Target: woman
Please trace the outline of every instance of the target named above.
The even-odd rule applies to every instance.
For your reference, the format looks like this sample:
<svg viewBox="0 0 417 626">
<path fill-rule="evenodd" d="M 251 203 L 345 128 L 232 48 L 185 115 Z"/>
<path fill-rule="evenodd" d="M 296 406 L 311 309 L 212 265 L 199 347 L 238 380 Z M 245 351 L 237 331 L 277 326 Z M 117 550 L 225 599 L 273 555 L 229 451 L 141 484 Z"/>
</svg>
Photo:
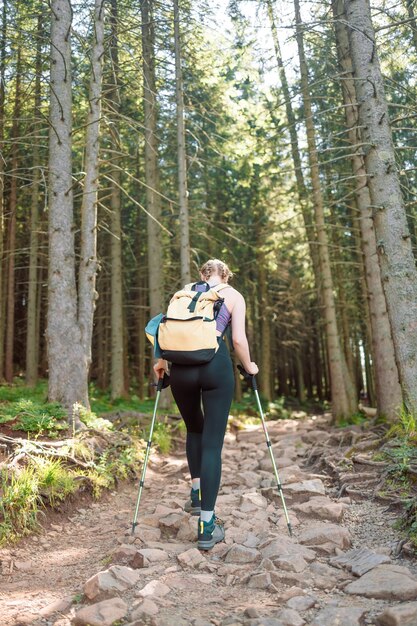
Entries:
<svg viewBox="0 0 417 626">
<path fill-rule="evenodd" d="M 215 515 L 214 511 L 221 478 L 221 452 L 234 391 L 234 378 L 232 362 L 225 343 L 222 339 L 227 326 L 231 322 L 233 346 L 236 354 L 244 368 L 250 375 L 258 374 L 258 367 L 251 359 L 245 329 L 245 319 L 246 307 L 244 298 L 237 290 L 229 286 L 221 290 L 221 296 L 224 300 L 216 320 L 217 334 L 219 338 L 219 348 L 211 361 L 201 365 L 185 365 L 171 364 L 170 381 L 173 395 L 187 428 L 186 449 L 187 459 L 192 481 L 191 496 L 184 508 L 193 515 L 199 515 L 198 534 L 198 548 L 208 550 L 225 537 L 223 524 Z M 233 275 L 226 264 L 218 259 L 206 261 L 200 270 L 200 278 L 211 287 L 226 284 Z M 160 358 L 153 368 L 159 378 L 168 370 L 168 362 Z M 206 285 L 195 284 L 195 290 L 204 290 Z"/>
</svg>

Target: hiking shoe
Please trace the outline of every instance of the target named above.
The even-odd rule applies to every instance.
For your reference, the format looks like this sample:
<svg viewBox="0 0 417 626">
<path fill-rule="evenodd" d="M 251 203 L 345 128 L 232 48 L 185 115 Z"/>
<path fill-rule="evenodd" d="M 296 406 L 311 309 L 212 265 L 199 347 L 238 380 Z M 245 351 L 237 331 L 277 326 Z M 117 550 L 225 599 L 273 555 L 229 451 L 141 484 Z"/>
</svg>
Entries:
<svg viewBox="0 0 417 626">
<path fill-rule="evenodd" d="M 215 544 L 224 540 L 225 536 L 224 524 L 223 521 L 213 515 L 209 523 L 199 520 L 198 525 L 198 548 L 201 550 L 210 550 Z"/>
<path fill-rule="evenodd" d="M 184 510 L 194 516 L 200 515 L 201 509 L 200 489 L 191 489 L 190 496 L 189 500 L 184 504 Z"/>
</svg>

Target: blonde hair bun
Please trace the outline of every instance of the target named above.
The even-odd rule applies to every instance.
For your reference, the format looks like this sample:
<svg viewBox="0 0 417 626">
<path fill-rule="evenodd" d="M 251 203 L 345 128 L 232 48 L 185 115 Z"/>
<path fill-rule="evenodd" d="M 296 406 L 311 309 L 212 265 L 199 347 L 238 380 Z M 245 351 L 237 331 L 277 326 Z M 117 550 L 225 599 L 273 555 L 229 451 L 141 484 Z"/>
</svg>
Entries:
<svg viewBox="0 0 417 626">
<path fill-rule="evenodd" d="M 228 282 L 229 279 L 233 277 L 233 274 L 229 268 L 226 263 L 218 259 L 211 259 L 206 262 L 201 266 L 200 271 L 206 281 L 210 279 L 213 274 L 218 274 L 221 278 L 223 282 Z"/>
</svg>

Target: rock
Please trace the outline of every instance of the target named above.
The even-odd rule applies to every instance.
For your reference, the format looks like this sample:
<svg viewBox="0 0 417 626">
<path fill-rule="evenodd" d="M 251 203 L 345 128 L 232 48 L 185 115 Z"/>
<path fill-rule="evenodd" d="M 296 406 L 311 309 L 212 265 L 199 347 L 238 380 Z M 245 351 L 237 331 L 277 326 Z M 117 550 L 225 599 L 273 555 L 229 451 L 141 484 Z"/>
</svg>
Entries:
<svg viewBox="0 0 417 626">
<path fill-rule="evenodd" d="M 253 548 L 249 548 L 236 543 L 235 542 L 227 553 L 225 558 L 225 562 L 230 563 L 254 563 L 261 560 L 261 556 L 259 551 Z"/>
<path fill-rule="evenodd" d="M 293 510 L 301 513 L 310 517 L 336 522 L 340 522 L 342 520 L 345 506 L 339 502 L 334 502 L 329 498 L 325 496 L 316 496 L 306 502 L 299 504 L 292 505 Z"/>
<path fill-rule="evenodd" d="M 290 608 L 286 608 L 277 613 L 277 617 L 284 626 L 303 626 L 305 623 L 305 621 L 299 614 L 296 610 Z"/>
<path fill-rule="evenodd" d="M 159 597 L 163 597 L 170 592 L 170 587 L 169 587 L 160 581 L 155 579 L 148 583 L 145 587 L 140 590 L 137 595 L 145 598 L 149 596 Z"/>
<path fill-rule="evenodd" d="M 305 573 L 299 573 L 283 571 L 271 571 L 270 573 L 272 584 L 276 586 L 284 585 L 291 586 L 300 586 L 306 583 L 306 578 Z"/>
<path fill-rule="evenodd" d="M 281 620 L 276 617 L 261 617 L 257 619 L 245 620 L 244 622 L 245 626 L 284 626 L 284 624 Z"/>
<path fill-rule="evenodd" d="M 251 512 L 256 511 L 260 508 L 266 508 L 268 503 L 266 499 L 260 493 L 256 492 L 252 492 L 241 495 L 239 507 L 241 511 L 247 513 Z"/>
<path fill-rule="evenodd" d="M 343 589 L 346 593 L 359 595 L 371 598 L 389 600 L 395 600 L 402 601 L 415 599 L 417 595 L 417 582 L 408 568 L 395 565 L 381 565 L 376 567 L 348 585 Z"/>
<path fill-rule="evenodd" d="M 381 614 L 376 617 L 376 626 L 415 626 L 417 623 L 417 602 L 410 602 L 386 608 Z"/>
<path fill-rule="evenodd" d="M 282 556 L 293 556 L 298 555 L 308 562 L 311 562 L 315 560 L 316 556 L 315 552 L 308 548 L 292 541 L 293 540 L 282 537 L 281 538 L 272 540 L 266 544 L 260 546 L 260 550 L 263 557 L 271 559 L 272 561 Z"/>
<path fill-rule="evenodd" d="M 244 546 L 251 548 L 256 548 L 261 543 L 261 539 L 258 536 L 251 532 L 249 532 L 246 537 L 245 541 L 243 543 Z"/>
<path fill-rule="evenodd" d="M 363 624 L 362 618 L 367 610 L 366 608 L 352 607 L 325 607 L 324 609 L 320 610 L 311 623 L 310 626 L 362 626 Z"/>
<path fill-rule="evenodd" d="M 262 477 L 259 472 L 255 472 L 250 470 L 244 471 L 239 473 L 240 482 L 243 481 L 246 486 L 250 488 L 259 487 Z"/>
<path fill-rule="evenodd" d="M 28 561 L 21 560 L 23 561 L 17 560 L 13 563 L 14 568 L 20 571 L 28 571 L 32 570 L 35 566 L 35 565 L 36 564 L 31 561 L 27 560 Z"/>
<path fill-rule="evenodd" d="M 73 600 L 72 596 L 67 596 L 57 600 L 47 605 L 39 610 L 39 615 L 44 618 L 49 617 L 57 612 L 65 613 L 72 604 Z"/>
<path fill-rule="evenodd" d="M 303 595 L 301 596 L 295 596 L 291 598 L 287 601 L 287 606 L 297 611 L 305 611 L 313 607 L 317 603 L 317 598 L 309 595 Z"/>
<path fill-rule="evenodd" d="M 249 588 L 264 589 L 268 589 L 272 584 L 271 580 L 271 576 L 269 572 L 263 572 L 265 573 L 254 574 L 249 578 L 248 585 Z"/>
<path fill-rule="evenodd" d="M 183 519 L 179 528 L 177 535 L 177 539 L 180 541 L 195 541 L 197 537 L 197 523 L 196 518 L 188 515 L 187 517 Z"/>
<path fill-rule="evenodd" d="M 159 526 L 161 530 L 163 535 L 172 537 L 176 536 L 178 531 L 180 528 L 183 521 L 187 520 L 188 522 L 189 514 L 182 512 L 177 512 L 167 515 L 169 516 L 164 517 L 159 520 Z"/>
<path fill-rule="evenodd" d="M 254 607 L 247 607 L 244 612 L 244 617 L 251 618 L 259 618 L 260 616 L 258 610 Z"/>
<path fill-rule="evenodd" d="M 135 533 L 135 537 L 144 543 L 155 542 L 159 541 L 162 533 L 160 528 L 149 527 L 142 525 L 137 527 Z"/>
<path fill-rule="evenodd" d="M 291 483 L 286 485 L 284 495 L 292 499 L 293 502 L 304 502 L 315 496 L 325 496 L 325 488 L 321 479 L 312 479 L 310 480 L 306 480 L 296 483 Z"/>
<path fill-rule="evenodd" d="M 134 569 L 138 569 L 144 567 L 145 561 L 144 557 L 141 553 L 136 547 L 129 545 L 123 544 L 114 550 L 111 555 L 112 562 L 116 564 L 129 566 Z"/>
<path fill-rule="evenodd" d="M 331 523 L 312 526 L 301 532 L 299 538 L 299 542 L 304 545 L 313 546 L 317 548 L 323 547 L 324 551 L 327 552 L 327 550 L 334 552 L 336 547 L 343 549 L 349 548 L 351 544 L 351 539 L 349 531 L 345 528 Z"/>
<path fill-rule="evenodd" d="M 142 548 L 138 551 L 144 559 L 151 563 L 159 562 L 167 560 L 169 557 L 168 553 L 164 550 L 153 548 Z"/>
<path fill-rule="evenodd" d="M 91 577 L 84 585 L 84 594 L 91 600 L 102 598 L 115 596 L 119 591 L 123 591 L 133 586 L 138 582 L 141 574 L 137 571 L 125 566 L 116 565 Z"/>
<path fill-rule="evenodd" d="M 158 606 L 151 600 L 151 599 L 147 598 L 142 601 L 139 606 L 134 608 L 131 614 L 131 620 L 142 620 L 148 617 L 152 617 L 158 614 L 159 610 Z"/>
<path fill-rule="evenodd" d="M 284 555 L 275 559 L 274 560 L 274 564 L 277 569 L 282 570 L 289 572 L 302 572 L 307 566 L 307 562 L 298 554 L 292 555 L 294 556 Z"/>
<path fill-rule="evenodd" d="M 378 554 L 366 548 L 357 548 L 349 551 L 342 555 L 334 557 L 330 560 L 331 564 L 337 567 L 343 567 L 357 576 L 361 576 L 379 565 L 384 564 L 391 563 L 391 559 L 387 555 Z"/>
<path fill-rule="evenodd" d="M 198 619 L 193 620 L 192 625 L 193 626 L 213 626 L 213 623 L 200 618 L 196 618 Z"/>
<path fill-rule="evenodd" d="M 128 611 L 128 605 L 120 598 L 111 598 L 84 608 L 77 612 L 73 620 L 73 624 L 79 626 L 110 626 L 125 617 Z"/>
<path fill-rule="evenodd" d="M 190 567 L 194 568 L 199 566 L 201 563 L 205 563 L 206 559 L 197 548 L 192 548 L 178 555 L 177 557 L 180 564 L 186 567 Z"/>
</svg>

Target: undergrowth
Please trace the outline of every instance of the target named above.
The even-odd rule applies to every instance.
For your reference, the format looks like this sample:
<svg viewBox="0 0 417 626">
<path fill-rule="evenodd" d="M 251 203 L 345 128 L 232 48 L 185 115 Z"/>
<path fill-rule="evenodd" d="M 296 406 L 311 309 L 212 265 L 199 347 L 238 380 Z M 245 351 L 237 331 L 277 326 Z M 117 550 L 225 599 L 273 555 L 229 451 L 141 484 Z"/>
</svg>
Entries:
<svg viewBox="0 0 417 626">
<path fill-rule="evenodd" d="M 33 389 L 26 388 L 20 380 L 14 385 L 0 386 L 0 428 L 3 423 L 9 429 L 17 431 L 15 440 L 6 439 L 7 452 L 2 452 L 0 476 L 0 546 L 13 541 L 37 529 L 47 508 L 59 509 L 64 501 L 81 492 L 89 493 L 95 498 L 99 498 L 104 490 L 116 488 L 120 480 L 136 478 L 140 473 L 148 438 L 154 399 L 140 401 L 134 396 L 127 400 L 112 401 L 108 395 L 100 393 L 92 384 L 90 389 L 91 409 L 87 410 L 79 404 L 75 407 L 79 417 L 89 430 L 74 435 L 68 427 L 66 410 L 58 404 L 46 402 L 47 392 L 46 381 L 41 382 Z M 158 411 L 158 418 L 154 428 L 152 448 L 166 454 L 171 450 L 173 432 L 182 433 L 182 420 L 173 425 L 166 419 L 161 419 L 162 411 Z M 114 417 L 114 413 L 130 412 L 141 415 L 140 419 L 123 420 Z M 106 413 L 113 413 L 112 421 L 106 419 Z M 26 438 L 21 435 L 22 430 Z"/>
<path fill-rule="evenodd" d="M 391 494 L 397 496 L 402 503 L 404 512 L 398 521 L 397 527 L 405 532 L 416 549 L 417 547 L 417 418 L 403 408 L 399 414 L 398 420 L 390 427 L 386 436 L 386 443 L 374 458 L 378 460 L 384 460 L 387 464 L 387 478 L 385 490 Z"/>
</svg>

